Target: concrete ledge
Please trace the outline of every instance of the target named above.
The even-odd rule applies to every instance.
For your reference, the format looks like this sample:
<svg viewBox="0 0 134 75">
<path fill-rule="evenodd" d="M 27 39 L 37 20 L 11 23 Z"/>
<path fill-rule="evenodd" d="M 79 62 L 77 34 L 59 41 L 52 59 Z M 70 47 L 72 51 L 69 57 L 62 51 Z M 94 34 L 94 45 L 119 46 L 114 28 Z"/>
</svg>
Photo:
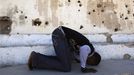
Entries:
<svg viewBox="0 0 134 75">
<path fill-rule="evenodd" d="M 1 38 L 0 42 L 0 46 L 2 47 L 6 47 L 19 46 L 26 46 L 41 45 L 47 45 L 45 44 L 49 45 L 47 44 L 52 44 L 51 37 L 51 35 L 0 35 L 0 40 Z"/>
<path fill-rule="evenodd" d="M 134 43 L 134 34 L 114 34 L 116 35 L 112 35 L 111 37 L 114 43 Z"/>
<path fill-rule="evenodd" d="M 48 44 L 46 45 L 52 44 L 52 40 L 51 35 L 42 35 L 36 34 L 34 35 L 0 35 L 0 40 L 1 38 L 0 43 L 0 47 L 5 47 L 20 46 L 27 46 L 40 45 L 44 45 Z M 93 43 L 134 43 L 134 34 L 108 34 L 111 36 L 109 36 L 105 34 L 92 34 L 90 35 L 84 35 Z M 112 42 L 109 42 L 109 38 L 111 41 Z"/>
<path fill-rule="evenodd" d="M 51 35 L 0 35 L 0 40 L 1 38 L 0 42 L 0 46 L 2 47 L 6 47 L 19 46 L 26 46 L 41 45 L 52 44 L 52 40 Z M 84 35 L 92 42 L 106 42 L 106 37 L 103 35 Z"/>
<path fill-rule="evenodd" d="M 52 44 L 52 40 L 51 35 L 0 35 L 0 66 L 8 65 L 21 64 L 26 64 L 29 56 L 32 50 L 33 51 L 40 52 L 40 53 L 48 55 L 55 55 L 55 53 Z M 95 47 L 96 51 L 100 53 L 102 57 L 103 60 L 110 59 L 134 59 L 134 34 L 114 34 L 110 35 L 102 34 L 93 34 L 89 35 L 85 35 L 93 44 Z M 109 42 L 109 39 L 113 40 L 111 41 L 113 42 Z"/>
<path fill-rule="evenodd" d="M 46 55 L 55 55 L 55 53 L 52 45 L 47 45 L 45 46 L 39 46 L 23 47 L 10 47 L 0 48 L 0 66 L 9 65 L 24 64 L 26 64 L 29 56 L 31 52 L 31 51 L 35 51 Z M 108 44 L 100 45 L 94 44 L 96 51 L 100 53 L 101 55 L 103 60 L 110 59 L 125 59 L 125 55 L 128 54 L 130 57 L 127 59 L 134 59 L 134 46 L 132 47 L 127 46 L 129 45 L 117 44 L 119 45 L 112 44 L 114 45 Z"/>
</svg>

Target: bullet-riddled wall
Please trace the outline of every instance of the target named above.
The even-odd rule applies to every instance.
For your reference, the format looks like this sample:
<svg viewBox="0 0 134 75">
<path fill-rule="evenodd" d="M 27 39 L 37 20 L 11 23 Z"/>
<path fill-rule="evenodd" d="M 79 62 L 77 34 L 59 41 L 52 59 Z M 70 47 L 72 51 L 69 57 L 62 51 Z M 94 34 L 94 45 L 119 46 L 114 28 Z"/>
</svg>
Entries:
<svg viewBox="0 0 134 75">
<path fill-rule="evenodd" d="M 134 5 L 134 1 L 132 0 L 26 0 L 0 0 L 0 33 L 3 34 L 25 34 L 42 33 L 49 34 L 57 27 L 63 25 L 87 34 L 94 33 L 133 33 L 134 31 Z"/>
</svg>

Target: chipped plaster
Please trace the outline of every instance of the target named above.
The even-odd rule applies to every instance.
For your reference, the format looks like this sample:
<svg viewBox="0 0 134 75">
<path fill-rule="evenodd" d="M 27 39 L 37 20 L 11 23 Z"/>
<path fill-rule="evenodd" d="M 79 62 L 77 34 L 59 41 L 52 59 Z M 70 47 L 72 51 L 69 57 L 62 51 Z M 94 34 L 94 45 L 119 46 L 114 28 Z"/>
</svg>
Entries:
<svg viewBox="0 0 134 75">
<path fill-rule="evenodd" d="M 22 33 L 23 34 L 41 33 L 50 34 L 53 30 L 53 29 L 61 25 L 69 27 L 81 32 L 85 34 L 96 33 L 134 33 L 134 21 L 133 23 L 134 15 L 134 10 L 133 12 L 134 5 L 133 7 L 134 2 L 131 0 L 30 0 L 26 1 L 22 0 L 15 0 L 9 1 L 11 0 L 4 0 L 6 1 L 1 1 L 0 8 L 0 16 L 7 16 L 11 18 L 13 22 L 12 25 L 11 33 L 10 34 Z M 32 24 L 32 20 L 37 18 L 41 18 L 40 19 L 42 22 L 41 26 L 35 27 Z M 46 24 L 46 22 L 48 23 L 50 24 Z M 23 26 L 23 30 L 21 29 Z"/>
</svg>

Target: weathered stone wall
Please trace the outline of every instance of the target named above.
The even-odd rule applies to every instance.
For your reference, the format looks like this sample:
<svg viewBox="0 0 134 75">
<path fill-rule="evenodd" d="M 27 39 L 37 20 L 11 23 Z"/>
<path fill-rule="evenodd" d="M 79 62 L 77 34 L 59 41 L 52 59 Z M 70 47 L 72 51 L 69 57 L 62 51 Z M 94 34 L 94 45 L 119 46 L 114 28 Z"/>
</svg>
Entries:
<svg viewBox="0 0 134 75">
<path fill-rule="evenodd" d="M 100 53 L 102 57 L 102 59 L 134 59 L 134 20 L 134 1 L 132 0 L 26 0 L 0 0 L 0 66 L 10 65 L 17 64 L 26 64 L 31 51 L 34 51 L 50 55 L 55 55 L 54 48 L 53 50 L 51 39 L 51 34 L 54 29 L 59 26 L 66 26 L 82 33 L 92 42 L 96 50 L 96 51 Z"/>
<path fill-rule="evenodd" d="M 79 31 L 86 34 L 95 33 L 133 33 L 134 31 L 134 21 L 133 23 L 134 15 L 134 1 L 132 0 L 30 0 L 26 1 L 22 0 L 0 0 L 1 1 L 0 6 L 0 17 L 4 17 L 2 16 L 9 17 L 11 20 L 12 24 L 8 24 L 10 25 L 9 27 L 5 27 L 5 31 L 10 32 L 10 34 L 19 34 L 23 33 L 27 34 L 40 33 L 50 34 L 53 30 L 55 28 L 61 25 L 69 27 Z M 0 19 L 0 26 L 2 27 L 4 26 L 2 26 L 4 22 Z M 7 31 L 8 28 L 12 28 L 8 30 Z M 1 31 L 0 33 L 5 33 Z"/>
</svg>

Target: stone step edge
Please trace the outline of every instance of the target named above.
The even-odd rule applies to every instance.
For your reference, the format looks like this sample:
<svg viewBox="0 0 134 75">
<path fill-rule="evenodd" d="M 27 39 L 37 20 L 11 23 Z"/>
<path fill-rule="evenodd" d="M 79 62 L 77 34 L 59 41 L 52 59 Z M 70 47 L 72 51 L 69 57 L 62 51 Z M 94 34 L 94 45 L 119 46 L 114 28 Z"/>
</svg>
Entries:
<svg viewBox="0 0 134 75">
<path fill-rule="evenodd" d="M 0 46 L 2 47 L 6 46 L 4 47 L 13 46 L 26 46 L 41 45 L 52 44 L 52 40 L 51 35 L 38 35 L 32 34 L 34 35 L 0 35 L 0 40 L 1 38 L 0 42 Z M 102 44 L 100 43 L 104 44 L 102 43 L 106 44 L 104 43 L 115 44 L 124 44 L 129 43 L 134 44 L 134 34 L 112 34 L 114 35 L 108 34 L 94 34 L 92 35 L 85 35 L 90 41 L 92 43 L 98 43 Z"/>
<path fill-rule="evenodd" d="M 53 46 L 49 45 L 47 46 L 40 46 L 24 47 L 10 47 L 0 48 L 0 65 L 11 65 L 16 64 L 14 65 L 19 64 L 26 64 L 28 60 L 28 58 L 31 52 L 34 51 L 47 55 L 50 55 L 55 56 L 55 52 L 53 48 Z M 102 58 L 102 60 L 113 59 L 126 59 L 126 60 L 130 59 L 134 59 L 134 46 L 132 47 L 131 47 L 124 45 L 94 45 L 95 48 L 98 53 L 100 53 L 100 54 Z"/>
</svg>

